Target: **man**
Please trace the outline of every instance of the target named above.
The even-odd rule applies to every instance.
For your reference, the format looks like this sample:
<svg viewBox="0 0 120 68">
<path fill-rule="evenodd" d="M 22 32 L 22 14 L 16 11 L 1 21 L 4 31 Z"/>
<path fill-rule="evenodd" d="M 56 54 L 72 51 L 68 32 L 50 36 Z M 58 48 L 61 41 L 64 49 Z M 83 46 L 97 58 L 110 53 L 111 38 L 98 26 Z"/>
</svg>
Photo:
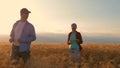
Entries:
<svg viewBox="0 0 120 68">
<path fill-rule="evenodd" d="M 82 37 L 79 31 L 78 33 L 77 30 L 76 32 L 77 26 L 74 22 L 71 26 L 72 30 L 68 35 L 68 37 L 67 44 L 70 45 L 70 54 L 72 58 L 73 63 L 75 63 L 75 68 L 78 68 L 80 59 L 80 52 L 82 48 L 80 44 L 84 43 L 83 42 Z"/>
<path fill-rule="evenodd" d="M 27 21 L 29 14 L 30 13 L 31 13 L 28 9 L 24 8 L 23 7 L 20 11 L 20 16 L 21 16 L 20 20 L 19 20 L 14 24 L 11 32 L 9 41 L 13 44 L 12 45 L 11 57 L 10 57 L 13 65 L 14 64 L 18 63 L 18 62 L 20 58 L 20 56 L 23 60 L 25 64 L 30 57 L 30 46 L 32 41 L 36 40 L 36 36 L 34 28 L 34 26 Z"/>
</svg>

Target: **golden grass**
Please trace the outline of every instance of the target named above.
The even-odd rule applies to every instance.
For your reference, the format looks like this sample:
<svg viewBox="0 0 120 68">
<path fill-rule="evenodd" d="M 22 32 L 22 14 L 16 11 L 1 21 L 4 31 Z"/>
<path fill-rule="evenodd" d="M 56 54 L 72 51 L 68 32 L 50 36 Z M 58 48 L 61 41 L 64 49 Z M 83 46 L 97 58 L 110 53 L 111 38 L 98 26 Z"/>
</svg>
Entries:
<svg viewBox="0 0 120 68">
<path fill-rule="evenodd" d="M 68 45 L 61 43 L 33 43 L 31 47 L 31 58 L 29 68 L 74 68 L 74 64 L 72 62 L 70 58 L 68 49 Z M 80 65 L 81 63 L 81 68 L 120 68 L 120 44 L 83 44 L 82 47 L 83 45 L 83 50 L 81 52 L 81 60 Z M 0 68 L 8 68 L 9 64 L 9 59 L 11 47 L 11 44 L 9 43 L 0 43 Z M 21 66 L 22 66 L 22 61 L 20 62 Z"/>
</svg>

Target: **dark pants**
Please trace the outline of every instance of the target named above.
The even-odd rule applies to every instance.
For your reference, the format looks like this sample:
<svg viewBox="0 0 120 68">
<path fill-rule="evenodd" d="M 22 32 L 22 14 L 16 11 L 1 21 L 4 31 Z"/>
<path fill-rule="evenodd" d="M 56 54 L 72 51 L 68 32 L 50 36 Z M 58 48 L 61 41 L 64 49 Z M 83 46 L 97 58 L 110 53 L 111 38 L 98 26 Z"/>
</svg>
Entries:
<svg viewBox="0 0 120 68">
<path fill-rule="evenodd" d="M 22 52 L 19 51 L 19 46 L 12 45 L 11 60 L 15 60 L 14 59 L 18 61 L 19 61 L 20 58 L 22 58 L 25 64 L 29 58 L 30 60 L 30 51 L 26 51 Z"/>
</svg>

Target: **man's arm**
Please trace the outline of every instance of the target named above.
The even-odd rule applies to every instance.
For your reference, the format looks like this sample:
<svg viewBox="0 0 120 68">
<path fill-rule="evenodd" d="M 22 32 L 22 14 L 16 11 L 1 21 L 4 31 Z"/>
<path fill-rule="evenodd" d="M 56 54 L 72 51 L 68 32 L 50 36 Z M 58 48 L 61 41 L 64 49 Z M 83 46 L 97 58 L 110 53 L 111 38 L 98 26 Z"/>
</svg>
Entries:
<svg viewBox="0 0 120 68">
<path fill-rule="evenodd" d="M 29 42 L 36 40 L 36 35 L 34 27 L 35 26 L 31 26 L 30 28 L 30 32 L 28 36 L 22 39 L 22 42 L 26 42 L 24 43 Z"/>
<path fill-rule="evenodd" d="M 11 44 L 14 40 L 14 29 L 16 25 L 16 23 L 15 23 L 12 28 L 11 32 L 10 33 L 10 37 L 9 41 Z"/>
</svg>

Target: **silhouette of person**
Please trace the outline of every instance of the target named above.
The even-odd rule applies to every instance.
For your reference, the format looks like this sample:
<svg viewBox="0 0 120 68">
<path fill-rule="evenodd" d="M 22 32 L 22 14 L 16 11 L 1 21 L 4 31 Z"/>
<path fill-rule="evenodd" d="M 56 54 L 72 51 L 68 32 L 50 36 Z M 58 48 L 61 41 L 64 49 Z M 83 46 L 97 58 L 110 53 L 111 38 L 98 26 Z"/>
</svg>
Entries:
<svg viewBox="0 0 120 68">
<path fill-rule="evenodd" d="M 17 64 L 20 58 L 22 58 L 25 64 L 30 57 L 30 46 L 32 41 L 36 40 L 36 35 L 35 30 L 33 25 L 27 21 L 28 17 L 29 17 L 29 13 L 32 13 L 26 8 L 22 8 L 20 11 L 20 16 L 21 16 L 20 20 L 16 21 L 16 22 L 13 26 L 12 30 L 11 31 L 9 42 L 12 43 L 12 49 L 10 59 L 11 57 L 11 63 L 13 64 Z"/>
<path fill-rule="evenodd" d="M 75 63 L 75 66 L 79 66 L 80 58 L 80 52 L 82 48 L 80 44 L 84 43 L 83 42 L 82 37 L 80 32 L 76 31 L 77 27 L 78 26 L 74 23 L 72 24 L 71 25 L 72 30 L 68 35 L 68 37 L 67 44 L 70 45 L 70 51 L 69 49 L 70 53 L 73 63 Z"/>
</svg>

